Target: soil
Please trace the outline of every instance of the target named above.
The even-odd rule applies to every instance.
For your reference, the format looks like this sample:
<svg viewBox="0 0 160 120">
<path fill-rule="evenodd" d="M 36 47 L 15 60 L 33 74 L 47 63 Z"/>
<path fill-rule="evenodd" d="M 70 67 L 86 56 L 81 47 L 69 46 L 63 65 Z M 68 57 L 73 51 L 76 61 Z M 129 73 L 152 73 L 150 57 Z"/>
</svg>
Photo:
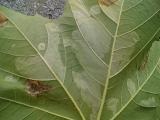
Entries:
<svg viewBox="0 0 160 120">
<path fill-rule="evenodd" d="M 41 15 L 42 16 L 46 17 L 50 19 L 54 19 L 58 17 L 63 14 L 65 2 L 65 0 L 0 0 L 0 5 L 5 6 L 5 7 L 13 9 L 27 15 L 31 15 L 32 16 L 36 14 L 37 13 Z"/>
</svg>

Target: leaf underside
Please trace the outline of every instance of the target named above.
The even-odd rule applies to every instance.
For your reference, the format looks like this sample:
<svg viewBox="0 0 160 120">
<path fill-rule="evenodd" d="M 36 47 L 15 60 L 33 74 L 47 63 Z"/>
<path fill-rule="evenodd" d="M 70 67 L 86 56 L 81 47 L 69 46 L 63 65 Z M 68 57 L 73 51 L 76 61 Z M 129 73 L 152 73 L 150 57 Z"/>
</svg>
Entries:
<svg viewBox="0 0 160 120">
<path fill-rule="evenodd" d="M 35 16 L 26 16 L 3 7 L 0 7 L 0 15 L 8 19 L 4 23 L 0 25 L 0 87 L 0 119 L 12 120 L 31 120 L 36 119 L 51 120 L 61 120 L 65 119 L 72 120 L 139 120 L 156 120 L 160 119 L 159 112 L 159 95 L 160 91 L 159 87 L 160 83 L 160 45 L 159 41 L 160 29 L 160 0 L 118 0 L 109 5 L 102 4 L 94 0 L 69 0 L 65 7 L 64 15 L 59 19 L 52 21 L 37 15 Z M 27 93 L 26 79 L 43 81 L 53 87 L 52 89 L 42 95 L 34 97 Z"/>
</svg>

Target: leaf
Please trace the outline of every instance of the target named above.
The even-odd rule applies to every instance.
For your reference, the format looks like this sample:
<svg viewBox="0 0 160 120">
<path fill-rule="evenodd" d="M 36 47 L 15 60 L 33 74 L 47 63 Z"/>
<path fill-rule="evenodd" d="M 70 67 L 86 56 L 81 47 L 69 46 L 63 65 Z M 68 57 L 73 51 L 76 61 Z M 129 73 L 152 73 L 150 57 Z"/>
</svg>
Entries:
<svg viewBox="0 0 160 120">
<path fill-rule="evenodd" d="M 98 99 L 100 92 L 100 85 L 89 76 L 79 64 L 76 57 L 72 51 L 72 47 L 64 45 L 63 41 L 59 41 L 60 36 L 52 33 L 56 28 L 52 27 L 52 23 L 46 19 L 38 16 L 34 17 L 28 17 L 14 12 L 2 7 L 1 9 L 8 19 L 9 20 L 8 24 L 1 29 L 1 39 L 8 47 L 7 51 L 1 52 L 1 58 L 5 59 L 0 59 L 1 69 L 10 73 L 20 76 L 24 78 L 36 80 L 52 80 L 56 79 L 62 87 L 73 103 L 83 119 L 85 119 L 80 108 L 80 106 L 87 118 L 91 116 L 87 113 L 92 113 L 93 118 L 96 112 L 99 100 Z M 33 29 L 36 34 L 28 30 L 28 26 L 32 26 L 34 22 L 35 26 L 29 29 Z M 11 29 L 14 35 L 11 35 L 8 31 L 3 29 Z M 21 54 L 21 48 L 25 48 L 25 52 Z M 10 46 L 14 43 L 15 44 L 11 51 Z M 23 41 L 24 43 L 20 45 L 20 41 Z M 5 38 L 9 41 L 7 43 L 4 38 Z M 5 49 L 2 45 L 1 50 Z M 10 64 L 8 67 L 8 62 Z M 87 111 L 86 114 L 84 111 Z M 26 23 L 26 25 L 22 24 Z M 14 14 L 14 16 L 11 15 Z M 58 38 L 57 39 L 52 38 Z M 74 108 L 75 113 L 76 112 Z M 26 22 L 27 19 L 27 24 Z"/>
<path fill-rule="evenodd" d="M 140 71 L 139 71 L 137 66 L 142 65 L 140 64 L 142 63 L 138 64 L 138 60 L 142 58 L 139 56 L 136 61 L 133 61 L 122 73 L 117 76 L 111 79 L 110 85 L 109 86 L 108 93 L 104 107 L 102 114 L 102 120 L 104 119 L 119 120 L 126 119 L 126 115 L 131 115 L 129 111 L 133 113 L 133 112 L 138 115 L 136 116 L 135 114 L 134 118 L 138 119 L 142 119 L 142 115 L 139 114 L 141 114 L 151 117 L 152 115 L 147 111 L 151 111 L 146 109 L 143 109 L 141 113 L 137 112 L 142 109 L 141 106 L 146 107 L 150 107 L 152 108 L 158 106 L 155 104 L 159 104 L 154 94 L 152 95 L 147 95 L 147 93 L 143 92 L 144 87 L 153 79 L 154 80 L 152 77 L 155 75 L 158 64 L 160 61 L 159 51 L 158 53 L 157 49 L 159 49 L 159 42 L 155 42 L 150 49 L 148 61 L 144 69 Z M 158 114 L 154 113 L 154 117 Z M 158 83 L 157 79 L 155 82 Z M 154 110 L 151 112 L 155 111 L 157 110 Z M 149 120 L 152 118 L 148 119 Z"/>
<path fill-rule="evenodd" d="M 26 78 L 30 78 L 40 80 L 56 80 L 62 88 L 76 108 L 75 112 L 79 114 L 82 120 L 116 120 L 133 119 L 127 117 L 132 111 L 136 114 L 133 118 L 141 119 L 140 116 L 147 115 L 143 118 L 150 119 L 154 112 L 155 114 L 155 108 L 152 112 L 152 107 L 156 107 L 156 102 L 157 98 L 155 96 L 147 97 L 149 95 L 142 95 L 142 91 L 157 68 L 160 56 L 159 51 L 160 47 L 159 42 L 155 42 L 160 30 L 159 16 L 160 12 L 160 0 L 132 1 L 120 0 L 109 6 L 98 5 L 97 0 L 69 0 L 66 6 L 64 15 L 59 19 L 52 22 L 38 16 L 32 17 L 27 17 L 1 7 L 0 9 L 4 15 L 8 18 L 9 22 L 0 30 L 0 35 L 7 39 L 11 38 L 15 40 L 23 40 L 26 47 L 23 52 L 18 48 L 11 50 L 0 47 L 3 54 L 0 57 L 6 59 L 0 60 L 0 68 L 13 74 Z M 7 26 L 12 26 L 13 30 L 12 33 L 16 34 L 17 39 L 8 33 Z M 140 111 L 143 107 L 148 107 L 149 110 L 144 109 L 141 113 Z M 13 42 L 17 44 L 21 42 L 17 41 Z M 148 55 L 147 60 L 143 58 Z M 16 57 L 11 57 L 13 53 Z M 17 56 L 22 58 L 17 60 Z M 158 118 L 157 114 L 153 117 Z M 6 45 L 10 43 L 5 41 Z M 29 26 L 31 26 L 30 30 L 28 30 Z M 148 99 L 150 104 L 143 104 L 148 103 Z M 14 62 L 9 62 L 13 60 L 14 58 Z M 142 97 L 137 97 L 139 95 Z"/>
<path fill-rule="evenodd" d="M 154 40 L 154 36 L 159 33 L 159 26 L 154 27 L 151 25 L 155 24 L 158 25 L 159 13 L 159 7 L 158 3 L 155 11 L 153 10 L 151 15 L 142 17 L 143 19 L 135 19 L 139 16 L 138 12 L 132 17 L 128 18 L 128 14 L 130 15 L 131 13 L 126 14 L 126 12 L 123 14 L 116 13 L 120 15 L 120 20 L 117 24 L 117 29 L 115 25 L 115 33 L 109 29 L 114 28 L 111 21 L 108 20 L 107 17 L 112 17 L 103 13 L 97 3 L 92 1 L 92 2 L 86 0 L 82 1 L 74 1 L 70 0 L 69 2 L 77 25 L 78 25 L 78 29 L 76 33 L 77 37 L 73 36 L 79 40 L 77 40 L 78 46 L 77 44 L 75 48 L 77 52 L 76 53 L 79 59 L 81 64 L 85 64 L 83 65 L 89 67 L 84 69 L 90 72 L 90 75 L 97 76 L 94 71 L 93 73 L 94 68 L 93 67 L 97 68 L 96 73 L 102 70 L 98 68 L 94 62 L 92 61 L 96 60 L 86 51 L 92 51 L 95 56 L 103 62 L 101 63 L 106 63 L 109 68 L 107 71 L 109 72 L 107 78 L 105 79 L 105 77 L 101 79 L 105 80 L 107 79 L 100 109 L 98 119 L 100 119 L 103 106 L 105 106 L 102 104 L 108 100 L 105 101 L 105 97 L 107 89 L 107 86 L 109 79 L 117 74 L 117 81 L 121 81 L 119 76 L 118 73 L 122 72 L 127 65 L 133 61 L 135 61 L 136 56 L 142 54 L 142 51 L 146 51 L 146 49 L 150 46 L 149 42 L 150 43 Z M 150 3 L 145 1 L 136 5 L 139 7 L 137 9 L 141 10 L 142 9 L 139 4 L 153 5 L 159 1 L 155 1 L 155 3 Z M 150 30 L 147 34 L 146 31 L 149 26 L 152 26 L 154 32 L 152 34 Z M 109 118 L 112 114 L 105 110 L 104 115 Z M 114 95 L 112 96 L 117 96 L 113 91 L 112 89 L 110 93 Z M 127 12 L 130 11 L 134 14 L 135 10 L 130 9 Z M 136 25 L 133 27 L 132 21 L 135 21 Z M 123 79 L 128 74 L 122 74 Z M 122 7 L 122 1 L 119 1 L 119 3 Z M 106 75 L 105 71 L 100 74 Z M 117 87 L 121 89 L 122 84 Z M 76 48 L 81 45 L 86 47 L 82 47 Z M 108 50 L 108 54 L 105 53 L 103 52 Z M 146 11 L 150 7 L 145 7 Z M 107 56 L 105 61 L 103 56 Z M 117 99 L 112 100 L 116 103 Z M 125 104 L 129 101 L 126 99 Z M 113 43 L 109 42 L 113 39 Z M 127 71 L 132 69 L 127 68 Z M 124 25 L 127 24 L 128 28 Z M 101 43 L 100 47 L 97 46 Z M 92 50 L 86 50 L 90 48 Z M 111 104 L 115 104 L 112 101 Z M 93 62 L 92 66 L 90 64 Z M 134 67 L 136 64 L 134 62 Z M 78 39 L 82 39 L 81 41 Z M 81 33 L 81 38 L 80 36 Z M 143 58 L 138 58 L 141 59 Z M 136 21 L 137 20 L 137 24 Z"/>
<path fill-rule="evenodd" d="M 159 119 L 159 102 L 160 104 L 159 97 L 159 75 L 160 77 L 159 66 L 160 62 L 159 62 L 156 69 L 154 71 L 148 80 L 139 91 L 139 92 L 121 112 L 121 113 L 114 118 L 116 120 L 128 120 L 128 116 L 129 118 L 129 120 L 142 119 L 148 120 Z M 154 45 L 157 44 L 156 42 Z M 123 87 L 125 87 L 124 85 Z"/>
<path fill-rule="evenodd" d="M 42 96 L 37 97 L 29 95 L 27 92 L 26 80 L 7 73 L 0 70 L 0 118 L 9 120 L 13 119 L 25 119 L 29 120 L 36 119 L 51 120 L 49 119 L 63 120 L 70 119 L 68 120 L 78 119 L 80 120 L 80 116 L 75 111 L 75 109 L 72 103 L 57 82 L 55 81 L 46 82 L 46 84 L 51 84 L 52 88 L 49 92 L 41 95 Z"/>
</svg>

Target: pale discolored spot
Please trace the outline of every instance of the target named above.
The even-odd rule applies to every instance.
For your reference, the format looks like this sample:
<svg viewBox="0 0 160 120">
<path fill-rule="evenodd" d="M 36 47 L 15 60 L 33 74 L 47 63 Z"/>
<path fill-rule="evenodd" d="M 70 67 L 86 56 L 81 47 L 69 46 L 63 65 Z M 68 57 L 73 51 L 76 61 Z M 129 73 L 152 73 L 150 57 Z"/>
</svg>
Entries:
<svg viewBox="0 0 160 120">
<path fill-rule="evenodd" d="M 140 101 L 140 103 L 142 106 L 149 107 L 155 107 L 157 103 L 155 98 L 154 97 L 150 97 L 150 98 L 143 100 Z"/>
<path fill-rule="evenodd" d="M 11 75 L 7 76 L 3 79 L 8 82 L 13 82 L 13 83 L 17 82 L 17 79 L 15 78 Z"/>
<path fill-rule="evenodd" d="M 16 44 L 12 44 L 11 47 L 11 48 L 15 48 L 16 46 Z"/>
<path fill-rule="evenodd" d="M 46 47 L 45 43 L 39 43 L 38 46 L 38 50 L 42 51 L 45 50 Z"/>
<path fill-rule="evenodd" d="M 119 99 L 115 98 L 110 98 L 107 102 L 107 107 L 111 112 L 112 110 L 113 115 L 117 112 L 118 108 Z"/>
<path fill-rule="evenodd" d="M 136 86 L 135 82 L 131 79 L 128 79 L 127 81 L 127 85 L 129 92 L 131 95 L 131 96 L 135 94 L 136 90 Z"/>
<path fill-rule="evenodd" d="M 100 7 L 101 6 L 95 5 L 91 7 L 90 10 L 91 15 L 97 15 L 101 13 L 101 11 Z"/>
</svg>

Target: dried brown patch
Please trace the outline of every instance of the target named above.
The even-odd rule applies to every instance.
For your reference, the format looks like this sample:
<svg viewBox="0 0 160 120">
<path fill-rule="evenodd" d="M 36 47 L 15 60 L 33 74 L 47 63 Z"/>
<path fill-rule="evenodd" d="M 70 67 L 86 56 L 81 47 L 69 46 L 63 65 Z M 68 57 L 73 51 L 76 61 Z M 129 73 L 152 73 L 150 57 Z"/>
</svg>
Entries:
<svg viewBox="0 0 160 120">
<path fill-rule="evenodd" d="M 31 95 L 32 96 L 39 96 L 43 94 L 44 93 L 48 92 L 51 88 L 51 86 L 43 84 L 42 82 L 35 80 L 27 80 L 26 85 L 26 89 L 27 93 Z"/>
<path fill-rule="evenodd" d="M 109 6 L 115 3 L 117 0 L 98 0 L 99 3 L 103 5 Z"/>
<path fill-rule="evenodd" d="M 0 25 L 4 24 L 7 20 L 7 18 L 0 13 Z"/>
<path fill-rule="evenodd" d="M 141 71 L 145 69 L 147 62 L 148 64 L 148 59 L 149 55 L 148 54 L 144 56 L 144 59 L 140 66 L 138 70 Z"/>
</svg>

